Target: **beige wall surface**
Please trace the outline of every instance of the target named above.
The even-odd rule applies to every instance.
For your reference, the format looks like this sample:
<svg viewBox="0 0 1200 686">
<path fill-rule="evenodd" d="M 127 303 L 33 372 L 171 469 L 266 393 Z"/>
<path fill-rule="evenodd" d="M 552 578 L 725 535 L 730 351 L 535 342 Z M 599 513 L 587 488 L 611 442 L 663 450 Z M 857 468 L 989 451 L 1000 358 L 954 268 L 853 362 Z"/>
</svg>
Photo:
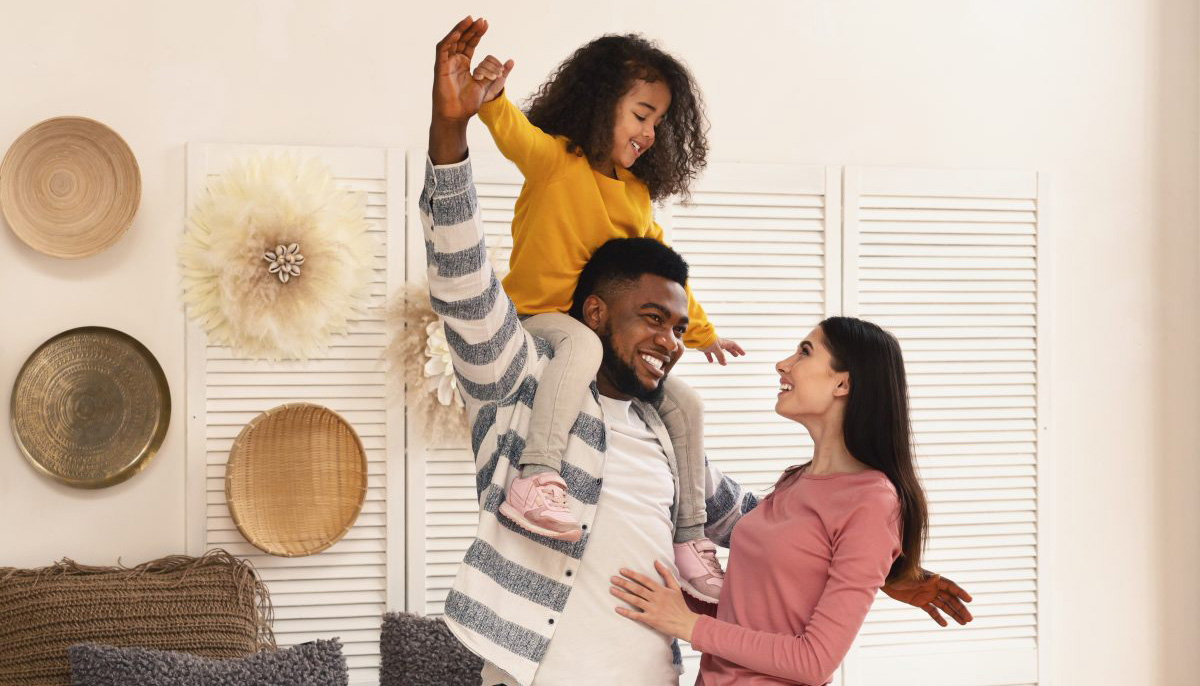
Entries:
<svg viewBox="0 0 1200 686">
<path fill-rule="evenodd" d="M 1053 335 L 1050 368 L 1053 443 L 1044 453 L 1051 480 L 1050 576 L 1041 596 L 1052 620 L 1052 659 L 1043 684 L 1191 684 L 1200 669 L 1200 594 L 1194 577 L 1200 558 L 1200 368 L 1200 223 L 1198 18 L 1195 0 L 1085 0 L 946 1 L 588 2 L 439 3 L 296 1 L 34 3 L 0 0 L 0 151 L 33 122 L 74 113 L 105 121 L 127 139 L 141 163 L 144 197 L 134 227 L 114 248 L 84 261 L 60 261 L 30 251 L 5 228 L 0 233 L 0 389 L 8 389 L 25 357 L 43 340 L 66 328 L 97 323 L 126 331 L 150 347 L 166 371 L 176 402 L 166 443 L 144 473 L 110 490 L 78 491 L 49 482 L 23 461 L 10 437 L 0 443 L 0 565 L 35 566 L 66 556 L 88 563 L 135 562 L 184 549 L 184 324 L 173 252 L 185 217 L 184 145 L 187 141 L 420 147 L 425 140 L 432 45 L 462 14 L 484 12 L 493 26 L 481 49 L 518 62 L 508 88 L 516 96 L 528 94 L 568 51 L 602 32 L 643 32 L 688 61 L 705 90 L 712 122 L 712 160 L 1030 169 L 1052 174 Z M 473 146 L 491 146 L 475 125 Z M 8 403 L 0 403 L 0 422 L 8 423 Z"/>
</svg>

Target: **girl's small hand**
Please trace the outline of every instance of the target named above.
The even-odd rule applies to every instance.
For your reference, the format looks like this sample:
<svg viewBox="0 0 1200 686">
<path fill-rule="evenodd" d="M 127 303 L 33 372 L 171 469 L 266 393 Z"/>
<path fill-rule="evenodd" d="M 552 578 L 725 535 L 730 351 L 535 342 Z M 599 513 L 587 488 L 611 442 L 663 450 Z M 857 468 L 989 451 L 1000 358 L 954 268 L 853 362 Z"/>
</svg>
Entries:
<svg viewBox="0 0 1200 686">
<path fill-rule="evenodd" d="M 502 64 L 495 56 L 489 55 L 478 64 L 473 72 L 473 78 L 486 84 L 486 90 L 482 100 L 485 103 L 495 99 L 504 88 L 507 77 L 515 65 L 511 59 Z"/>
<path fill-rule="evenodd" d="M 701 348 L 710 363 L 714 361 L 714 356 L 719 364 L 723 366 L 726 365 L 725 351 L 735 357 L 745 355 L 745 352 L 737 342 L 730 339 L 725 339 L 718 337 L 716 341 L 711 345 L 707 347 Z"/>
<path fill-rule="evenodd" d="M 664 634 L 690 642 L 693 630 L 699 615 L 688 609 L 677 581 L 665 565 L 656 560 L 655 568 L 665 582 L 665 587 L 645 576 L 623 567 L 619 572 L 625 577 L 612 577 L 613 586 L 609 591 L 615 596 L 632 606 L 634 610 L 617 606 L 616 612 L 627 618 L 640 622 Z"/>
</svg>

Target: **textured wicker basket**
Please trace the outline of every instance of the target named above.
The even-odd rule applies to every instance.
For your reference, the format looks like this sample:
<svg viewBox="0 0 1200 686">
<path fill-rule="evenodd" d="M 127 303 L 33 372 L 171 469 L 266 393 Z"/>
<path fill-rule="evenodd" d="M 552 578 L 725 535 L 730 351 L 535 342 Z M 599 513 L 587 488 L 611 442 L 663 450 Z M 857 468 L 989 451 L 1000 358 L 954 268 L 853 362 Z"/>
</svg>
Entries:
<svg viewBox="0 0 1200 686">
<path fill-rule="evenodd" d="M 367 463 L 362 443 L 353 428 L 338 414 L 319 405 L 300 403 L 280 406 L 261 414 L 243 428 L 231 449 L 226 472 L 226 496 L 231 516 L 238 529 L 251 544 L 269 554 L 287 557 L 307 556 L 325 550 L 343 537 L 353 525 L 362 508 L 367 488 Z"/>
<path fill-rule="evenodd" d="M 70 683 L 67 647 L 85 642 L 181 651 L 212 658 L 242 657 L 274 646 L 269 595 L 249 564 L 217 549 L 201 557 L 171 556 L 132 567 L 88 567 L 66 559 L 54 565 L 37 569 L 0 568 L 0 686 L 64 686 Z"/>
<path fill-rule="evenodd" d="M 14 233 L 31 248 L 50 256 L 73 259 L 94 255 L 115 243 L 129 228 L 140 203 L 141 189 L 140 171 L 136 159 L 126 142 L 114 131 L 100 122 L 81 117 L 59 117 L 41 122 L 23 133 L 10 147 L 0 165 L 0 207 Z"/>
</svg>

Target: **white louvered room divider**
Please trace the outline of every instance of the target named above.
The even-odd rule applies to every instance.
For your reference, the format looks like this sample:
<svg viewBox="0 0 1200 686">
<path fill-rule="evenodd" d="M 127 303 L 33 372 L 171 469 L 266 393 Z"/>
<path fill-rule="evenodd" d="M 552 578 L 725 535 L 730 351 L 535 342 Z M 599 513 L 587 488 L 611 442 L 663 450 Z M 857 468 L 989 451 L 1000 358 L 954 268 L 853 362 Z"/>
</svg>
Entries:
<svg viewBox="0 0 1200 686">
<path fill-rule="evenodd" d="M 288 646 L 320 638 L 340 637 L 350 667 L 352 684 L 378 684 L 380 621 L 385 609 L 403 607 L 404 513 L 403 459 L 404 418 L 402 408 L 388 407 L 381 356 L 386 343 L 382 312 L 386 296 L 404 280 L 404 152 L 375 148 L 333 148 L 258 146 L 188 145 L 188 208 L 204 191 L 207 179 L 230 168 L 236 159 L 284 153 L 323 161 L 342 187 L 366 194 L 370 234 L 377 245 L 367 315 L 352 323 L 348 334 L 336 337 L 328 355 L 305 362 L 266 362 L 238 358 L 229 349 L 209 344 L 203 331 L 189 320 L 187 338 L 187 413 L 188 417 L 187 540 L 190 554 L 221 547 L 253 563 L 270 590 L 275 614 L 274 630 L 279 645 Z M 244 540 L 230 518 L 224 495 L 225 466 L 233 441 L 243 426 L 260 412 L 287 402 L 314 402 L 340 413 L 360 435 L 368 458 L 368 492 L 363 510 L 347 536 L 325 551 L 308 557 L 284 558 L 264 554 Z"/>
<path fill-rule="evenodd" d="M 882 683 L 933 686 L 994 686 L 1038 683 L 1039 667 L 1039 574 L 1042 564 L 1039 516 L 1040 451 L 1045 443 L 1046 359 L 1044 276 L 1042 189 L 1036 173 L 944 171 L 851 167 L 844 172 L 844 312 L 882 324 L 899 338 L 906 358 L 917 457 L 930 505 L 931 529 L 925 567 L 952 577 L 973 593 L 973 624 L 943 630 L 912 609 L 880 596 L 844 666 L 844 686 L 868 686 Z"/>
</svg>

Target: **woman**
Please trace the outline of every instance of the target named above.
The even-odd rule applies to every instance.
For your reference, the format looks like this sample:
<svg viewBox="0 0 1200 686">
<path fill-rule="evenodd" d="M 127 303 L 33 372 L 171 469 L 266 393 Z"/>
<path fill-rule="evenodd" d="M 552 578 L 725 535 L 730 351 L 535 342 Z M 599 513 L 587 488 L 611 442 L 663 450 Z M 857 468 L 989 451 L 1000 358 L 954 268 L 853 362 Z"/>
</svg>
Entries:
<svg viewBox="0 0 1200 686">
<path fill-rule="evenodd" d="M 775 412 L 805 426 L 814 441 L 812 461 L 785 471 L 768 497 L 739 521 L 733 535 L 725 585 L 714 617 L 689 611 L 673 576 L 663 565 L 655 563 L 667 586 L 628 570 L 613 579 L 612 593 L 635 609 L 617 608 L 619 614 L 686 641 L 704 654 L 698 684 L 827 684 L 849 649 L 877 592 L 887 581 L 917 580 L 927 521 L 926 499 L 914 471 L 904 365 L 897 340 L 874 324 L 853 318 L 835 317 L 821 322 L 800 344 L 795 353 L 775 366 L 781 378 Z"/>
</svg>

